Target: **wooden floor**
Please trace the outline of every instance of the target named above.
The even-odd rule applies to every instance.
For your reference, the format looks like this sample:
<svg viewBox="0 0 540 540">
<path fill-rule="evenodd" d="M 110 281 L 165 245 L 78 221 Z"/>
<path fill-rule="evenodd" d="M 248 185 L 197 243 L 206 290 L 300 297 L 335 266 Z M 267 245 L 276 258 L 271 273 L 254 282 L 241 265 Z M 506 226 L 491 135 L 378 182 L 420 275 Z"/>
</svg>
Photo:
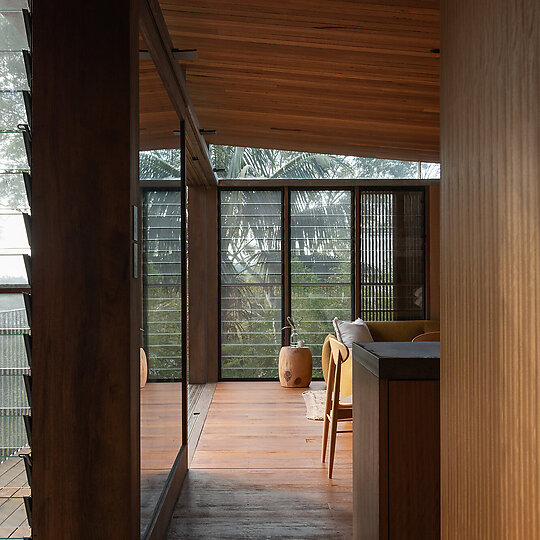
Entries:
<svg viewBox="0 0 540 540">
<path fill-rule="evenodd" d="M 171 468 L 180 449 L 182 441 L 181 419 L 182 415 L 181 409 L 182 401 L 180 382 L 161 382 L 159 383 L 148 383 L 141 391 L 141 400 L 140 404 L 141 418 L 141 533 L 145 531 L 152 518 L 157 503 L 165 485 Z M 199 433 L 206 416 L 206 410 L 215 386 L 214 384 L 188 384 L 188 440 L 195 446 L 199 435 L 197 428 L 200 423 Z"/>
<path fill-rule="evenodd" d="M 7 460 L 0 464 L 0 538 L 22 538 L 30 536 L 30 529 L 28 525 L 26 513 L 24 506 L 23 497 L 30 495 L 25 468 L 23 460 L 20 456 L 11 456 Z M 22 452 L 28 453 L 28 449 Z"/>
<path fill-rule="evenodd" d="M 151 519 L 156 505 L 167 479 L 169 472 L 180 449 L 181 443 L 181 420 L 182 416 L 181 407 L 181 383 L 147 383 L 145 387 L 141 389 L 140 400 L 141 428 L 141 534 L 145 531 Z"/>
<path fill-rule="evenodd" d="M 220 382 L 217 386 L 207 419 L 168 532 L 167 539 L 205 539 L 278 538 L 313 539 L 352 538 L 352 434 L 338 434 L 334 479 L 328 480 L 326 466 L 320 463 L 322 422 L 306 420 L 302 389 L 284 389 L 276 382 Z M 321 383 L 313 383 L 313 387 L 322 388 Z"/>
</svg>

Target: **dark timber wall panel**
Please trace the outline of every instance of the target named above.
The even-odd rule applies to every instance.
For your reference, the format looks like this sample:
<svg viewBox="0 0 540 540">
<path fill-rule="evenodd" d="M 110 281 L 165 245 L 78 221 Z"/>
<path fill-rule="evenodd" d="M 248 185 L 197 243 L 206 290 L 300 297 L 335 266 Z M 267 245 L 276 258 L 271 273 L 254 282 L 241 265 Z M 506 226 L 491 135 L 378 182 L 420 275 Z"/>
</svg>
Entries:
<svg viewBox="0 0 540 540">
<path fill-rule="evenodd" d="M 203 383 L 218 380 L 218 334 L 217 311 L 218 307 L 217 247 L 217 188 L 201 186 L 190 186 L 188 200 L 188 223 L 190 247 L 189 252 L 189 293 L 191 301 L 189 303 L 189 383 Z"/>
<path fill-rule="evenodd" d="M 33 205 L 33 307 L 34 471 L 33 478 L 34 538 L 38 540 L 66 539 L 133 539 L 139 535 L 138 375 L 139 279 L 132 279 L 132 224 L 131 205 L 137 203 L 137 147 L 138 143 L 137 94 L 137 14 L 134 1 L 76 3 L 60 0 L 56 2 L 36 2 L 34 13 L 33 148 L 34 152 Z"/>
<path fill-rule="evenodd" d="M 442 467 L 442 530 L 444 539 L 537 539 L 540 528 L 540 435 L 540 386 L 540 126 L 539 115 L 540 3 L 536 0 L 444 0 L 442 14 L 441 150 L 443 174 L 442 191 L 442 295 L 441 318 L 443 335 L 441 365 Z"/>
</svg>

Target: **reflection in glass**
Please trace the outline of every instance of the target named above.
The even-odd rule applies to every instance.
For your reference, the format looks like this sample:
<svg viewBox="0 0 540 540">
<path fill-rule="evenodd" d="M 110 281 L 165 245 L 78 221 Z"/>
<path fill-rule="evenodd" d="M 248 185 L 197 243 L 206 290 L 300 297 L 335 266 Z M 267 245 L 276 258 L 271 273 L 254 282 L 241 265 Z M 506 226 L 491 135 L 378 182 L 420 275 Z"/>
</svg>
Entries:
<svg viewBox="0 0 540 540">
<path fill-rule="evenodd" d="M 28 9 L 28 0 L 0 0 L 0 10 L 17 10 Z"/>
<path fill-rule="evenodd" d="M 322 345 L 327 334 L 332 333 L 332 319 L 336 317 L 350 321 L 352 308 L 352 232 L 351 228 L 352 214 L 352 191 L 291 191 L 290 195 L 291 291 L 291 311 L 293 319 L 299 327 L 299 335 L 310 348 L 313 356 L 313 377 L 322 377 L 321 359 Z"/>
<path fill-rule="evenodd" d="M 143 341 L 148 363 L 148 380 L 141 390 L 141 534 L 143 534 L 152 517 L 158 498 L 166 482 L 169 472 L 182 445 L 182 339 L 181 324 L 182 320 L 181 269 L 180 259 L 181 251 L 181 199 L 179 191 L 144 191 L 143 196 L 142 229 L 143 281 L 143 317 L 144 337 Z"/>
<path fill-rule="evenodd" d="M 27 154 L 22 133 L 0 133 L 0 171 L 24 171 L 29 169 Z"/>
<path fill-rule="evenodd" d="M 278 377 L 277 361 L 281 344 L 282 313 L 281 222 L 281 193 L 277 191 L 221 191 L 221 377 L 226 378 L 259 378 Z"/>
<path fill-rule="evenodd" d="M 22 255 L 4 255 L 0 254 L 0 285 L 21 286 L 21 287 L 28 286 L 28 279 L 26 269 Z"/>
<path fill-rule="evenodd" d="M 18 130 L 18 124 L 29 124 L 21 90 L 29 90 L 26 69 L 21 49 L 28 49 L 25 26 L 21 9 L 28 9 L 27 0 L 0 0 L 0 132 L 0 164 L 0 285 L 3 289 L 0 300 L 0 468 L 3 473 L 0 489 L 0 507 L 0 535 L 27 539 L 33 535 L 26 518 L 22 496 L 31 496 L 22 455 L 31 453 L 24 418 L 31 414 L 27 389 L 30 364 L 27 356 L 25 339 L 30 332 L 22 294 L 6 292 L 19 287 L 29 289 L 26 269 L 22 254 L 30 254 L 30 249 L 21 210 L 29 211 L 22 174 L 9 174 L 18 171 L 28 171 L 29 166 L 23 136 Z M 6 485 L 12 488 L 3 489 Z"/>
<path fill-rule="evenodd" d="M 29 244 L 22 214 L 13 210 L 5 210 L 0 207 L 0 254 L 13 254 L 29 253 Z"/>
<path fill-rule="evenodd" d="M 28 45 L 22 12 L 20 11 L 0 11 L 0 51 L 14 51 L 28 49 Z"/>
<path fill-rule="evenodd" d="M 0 173 L 0 209 L 4 208 L 13 209 L 23 212 L 30 213 L 30 207 L 25 188 L 23 174 L 21 173 Z"/>
<path fill-rule="evenodd" d="M 145 193 L 143 217 L 143 235 L 144 241 L 143 258 L 145 341 L 148 358 L 149 380 L 178 380 L 182 378 L 181 323 L 181 267 L 180 263 L 181 247 L 180 243 L 181 211 L 180 192 L 151 191 Z"/>
<path fill-rule="evenodd" d="M 22 415 L 29 414 L 28 402 L 22 375 L 30 373 L 23 337 L 29 330 L 22 294 L 1 294 L 0 299 L 0 420 L 1 448 L 0 462 L 4 461 L 8 456 L 26 446 L 28 443 Z"/>
<path fill-rule="evenodd" d="M 22 124 L 28 124 L 27 116 L 22 93 L 20 92 L 0 92 L 0 130 L 12 130 L 17 129 L 17 125 Z"/>
<path fill-rule="evenodd" d="M 0 91 L 8 90 L 12 91 L 29 90 L 29 88 L 25 66 L 22 52 L 0 52 Z"/>
</svg>

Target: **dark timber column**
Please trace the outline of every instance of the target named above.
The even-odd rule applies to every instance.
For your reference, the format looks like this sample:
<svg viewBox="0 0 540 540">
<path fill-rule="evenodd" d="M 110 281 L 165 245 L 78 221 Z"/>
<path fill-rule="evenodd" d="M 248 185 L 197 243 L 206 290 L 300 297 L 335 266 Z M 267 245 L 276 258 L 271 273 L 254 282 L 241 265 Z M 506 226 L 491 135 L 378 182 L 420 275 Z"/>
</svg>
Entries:
<svg viewBox="0 0 540 540">
<path fill-rule="evenodd" d="M 218 380 L 217 352 L 218 334 L 217 313 L 218 306 L 217 291 L 217 251 L 217 187 L 189 186 L 188 206 L 189 234 L 189 333 L 189 383 L 203 383 Z"/>
<path fill-rule="evenodd" d="M 60 0 L 34 3 L 33 112 L 33 424 L 34 433 L 33 512 L 34 539 L 40 540 L 69 539 L 131 539 L 139 537 L 139 414 L 138 409 L 139 279 L 133 277 L 136 240 L 133 236 L 132 205 L 138 204 L 137 175 L 138 119 L 137 114 L 137 21 L 136 2 L 125 0 L 82 3 Z"/>
<path fill-rule="evenodd" d="M 540 5 L 539 0 L 443 0 L 441 16 L 441 156 L 442 160 L 441 239 L 441 424 L 442 538 L 447 539 L 533 540 L 539 538 L 540 520 L 540 171 Z"/>
</svg>

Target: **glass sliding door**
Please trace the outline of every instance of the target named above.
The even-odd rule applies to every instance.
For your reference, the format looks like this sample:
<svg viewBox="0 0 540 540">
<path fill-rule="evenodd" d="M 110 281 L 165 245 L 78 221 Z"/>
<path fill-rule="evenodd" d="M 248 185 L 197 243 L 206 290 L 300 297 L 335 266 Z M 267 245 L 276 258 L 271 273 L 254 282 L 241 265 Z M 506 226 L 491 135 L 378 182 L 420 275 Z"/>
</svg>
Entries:
<svg viewBox="0 0 540 540">
<path fill-rule="evenodd" d="M 313 377 L 322 377 L 321 352 L 326 335 L 333 332 L 332 319 L 336 317 L 345 320 L 351 320 L 353 304 L 353 288 L 352 190 L 290 190 L 290 252 L 291 314 L 295 322 L 299 327 L 299 334 L 313 353 Z"/>
<path fill-rule="evenodd" d="M 146 535 L 156 508 L 156 502 L 169 481 L 172 469 L 183 444 L 183 407 L 187 399 L 183 381 L 185 374 L 183 369 L 182 326 L 182 279 L 181 256 L 182 197 L 179 190 L 144 189 L 142 195 L 142 266 L 143 288 L 143 346 L 147 359 L 147 382 L 141 389 L 140 397 L 141 405 L 141 535 Z"/>
<path fill-rule="evenodd" d="M 220 280 L 221 356 L 221 378 L 229 379 L 276 378 L 278 374 L 278 359 L 282 333 L 282 192 L 277 190 L 222 190 L 220 194 L 220 244 L 221 276 Z"/>
<path fill-rule="evenodd" d="M 144 336 L 145 349 L 148 359 L 148 381 L 182 380 L 181 311 L 182 306 L 181 285 L 181 244 L 180 240 L 181 218 L 181 197 L 179 191 L 145 191 L 143 195 L 143 284 Z"/>
</svg>

